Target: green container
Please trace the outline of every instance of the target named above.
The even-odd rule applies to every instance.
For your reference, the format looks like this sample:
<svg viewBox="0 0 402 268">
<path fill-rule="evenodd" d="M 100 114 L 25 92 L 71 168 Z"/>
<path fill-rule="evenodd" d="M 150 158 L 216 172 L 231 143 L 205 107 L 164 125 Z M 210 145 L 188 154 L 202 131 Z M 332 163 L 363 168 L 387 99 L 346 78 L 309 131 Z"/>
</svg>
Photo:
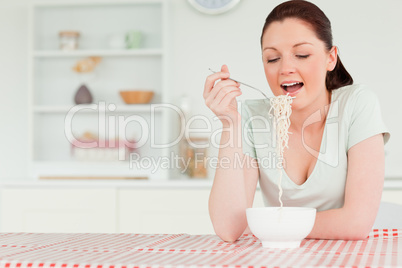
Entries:
<svg viewBox="0 0 402 268">
<path fill-rule="evenodd" d="M 132 31 L 127 32 L 126 37 L 126 47 L 129 49 L 136 49 L 141 47 L 142 43 L 143 35 L 142 37 L 142 32 L 136 30 L 132 30 Z"/>
</svg>

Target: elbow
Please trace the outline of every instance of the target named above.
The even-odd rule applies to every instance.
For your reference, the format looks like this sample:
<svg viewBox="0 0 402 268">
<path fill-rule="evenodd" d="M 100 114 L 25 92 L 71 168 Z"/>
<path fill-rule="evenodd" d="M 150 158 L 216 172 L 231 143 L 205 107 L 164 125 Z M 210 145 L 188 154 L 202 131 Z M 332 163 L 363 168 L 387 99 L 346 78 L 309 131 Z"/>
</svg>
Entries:
<svg viewBox="0 0 402 268">
<path fill-rule="evenodd" d="M 226 215 L 222 215 L 222 213 L 215 213 L 210 208 L 210 215 L 211 221 L 215 234 L 225 242 L 233 242 L 237 240 L 243 233 L 247 226 L 247 222 L 244 213 L 240 214 L 240 216 Z"/>
<path fill-rule="evenodd" d="M 346 235 L 343 239 L 344 240 L 364 240 L 368 238 L 369 232 L 364 232 L 360 231 L 358 232 L 354 232 Z"/>
<path fill-rule="evenodd" d="M 352 224 L 351 223 L 352 228 L 348 228 L 345 234 L 344 240 L 363 240 L 367 239 L 372 229 L 372 225 L 367 224 L 367 222 L 359 221 L 359 220 Z"/>
<path fill-rule="evenodd" d="M 230 243 L 235 241 L 238 240 L 241 235 L 242 235 L 245 228 L 240 228 L 237 225 L 235 229 L 234 226 L 224 226 L 226 225 L 217 226 L 213 224 L 214 230 L 216 235 L 224 241 Z"/>
<path fill-rule="evenodd" d="M 320 236 L 310 236 L 309 234 L 308 238 L 323 239 L 347 240 L 363 240 L 367 239 L 370 232 L 371 231 L 368 231 L 356 228 L 348 228 L 344 227 L 346 228 L 339 228 L 333 232 L 329 233 L 328 235 Z"/>
<path fill-rule="evenodd" d="M 375 218 L 376 215 L 372 214 L 371 211 L 366 211 L 359 209 L 343 208 L 345 212 L 344 217 L 344 221 L 343 228 L 340 229 L 340 235 L 343 234 L 341 239 L 348 240 L 363 240 L 367 239 L 371 231 L 374 224 Z"/>
<path fill-rule="evenodd" d="M 372 229 L 372 225 L 362 224 L 361 228 L 359 229 L 358 230 L 352 238 L 354 238 L 351 240 L 363 240 L 367 239 Z"/>
<path fill-rule="evenodd" d="M 241 233 L 239 234 L 235 232 L 230 232 L 227 231 L 223 232 L 216 232 L 216 235 L 220 238 L 225 242 L 231 243 L 236 241 L 241 235 Z"/>
</svg>

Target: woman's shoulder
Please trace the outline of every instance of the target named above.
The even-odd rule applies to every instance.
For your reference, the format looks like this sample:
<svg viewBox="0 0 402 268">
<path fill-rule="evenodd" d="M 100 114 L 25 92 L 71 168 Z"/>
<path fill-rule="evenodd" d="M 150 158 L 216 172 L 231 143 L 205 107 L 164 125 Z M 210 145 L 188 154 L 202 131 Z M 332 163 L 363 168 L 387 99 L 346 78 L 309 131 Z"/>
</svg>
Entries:
<svg viewBox="0 0 402 268">
<path fill-rule="evenodd" d="M 339 89 L 340 91 L 336 93 L 340 99 L 338 107 L 339 115 L 343 115 L 342 119 L 348 126 L 348 139 L 347 150 L 355 144 L 369 137 L 380 133 L 384 134 L 384 142 L 386 143 L 390 136 L 382 118 L 381 109 L 379 99 L 375 92 L 370 87 L 363 85 L 353 85 L 345 87 Z"/>
<path fill-rule="evenodd" d="M 345 112 L 349 112 L 351 113 L 360 107 L 367 107 L 374 106 L 378 105 L 378 98 L 374 91 L 369 87 L 363 84 L 356 84 L 342 87 L 332 91 L 332 98 L 331 103 L 337 103 L 339 108 Z"/>
<path fill-rule="evenodd" d="M 369 87 L 363 84 L 354 84 L 352 85 L 344 86 L 340 88 L 333 90 L 333 101 L 337 100 L 340 101 L 355 100 L 362 97 L 367 97 L 371 98 L 376 97 L 376 96 L 373 90 Z"/>
</svg>

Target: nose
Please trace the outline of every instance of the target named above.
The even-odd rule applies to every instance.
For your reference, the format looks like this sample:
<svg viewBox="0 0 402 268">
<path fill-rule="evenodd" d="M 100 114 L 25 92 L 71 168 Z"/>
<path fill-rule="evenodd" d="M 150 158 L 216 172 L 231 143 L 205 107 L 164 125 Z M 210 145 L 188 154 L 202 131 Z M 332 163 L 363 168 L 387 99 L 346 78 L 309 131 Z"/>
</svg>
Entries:
<svg viewBox="0 0 402 268">
<path fill-rule="evenodd" d="M 295 65 L 293 59 L 292 59 L 288 57 L 283 57 L 281 63 L 280 70 L 280 74 L 283 75 L 287 75 L 295 73 L 296 70 Z"/>
</svg>

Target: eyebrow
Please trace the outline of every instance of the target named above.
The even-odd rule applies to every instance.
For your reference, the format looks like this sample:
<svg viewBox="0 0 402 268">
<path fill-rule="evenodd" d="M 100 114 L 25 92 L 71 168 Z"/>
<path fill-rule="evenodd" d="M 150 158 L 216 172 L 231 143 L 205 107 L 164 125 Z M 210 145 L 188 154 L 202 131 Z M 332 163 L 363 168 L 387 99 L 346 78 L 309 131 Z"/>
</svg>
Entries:
<svg viewBox="0 0 402 268">
<path fill-rule="evenodd" d="M 312 45 L 313 47 L 313 44 L 308 42 L 302 42 L 295 44 L 293 47 L 293 48 L 296 47 L 303 45 Z M 269 49 L 278 50 L 274 47 L 266 47 L 262 50 L 265 51 L 267 49 Z"/>
</svg>

